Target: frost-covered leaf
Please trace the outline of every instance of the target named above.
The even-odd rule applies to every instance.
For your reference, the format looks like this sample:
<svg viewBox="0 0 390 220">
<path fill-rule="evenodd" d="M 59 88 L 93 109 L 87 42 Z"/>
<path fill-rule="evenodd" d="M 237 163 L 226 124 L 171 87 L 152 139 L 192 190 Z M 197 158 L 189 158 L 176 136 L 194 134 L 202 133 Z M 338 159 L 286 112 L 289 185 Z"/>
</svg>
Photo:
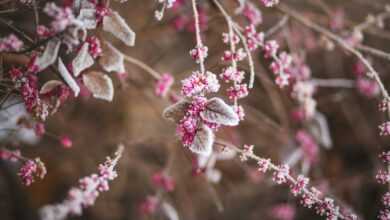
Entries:
<svg viewBox="0 0 390 220">
<path fill-rule="evenodd" d="M 61 43 L 59 39 L 55 38 L 54 38 L 47 43 L 45 50 L 42 55 L 38 57 L 35 61 L 35 65 L 38 67 L 38 71 L 44 70 L 45 69 L 50 65 L 54 63 L 57 58 L 60 46 Z"/>
<path fill-rule="evenodd" d="M 61 59 L 62 58 L 59 58 L 58 63 L 58 70 L 63 78 L 67 84 L 72 90 L 74 93 L 75 97 L 77 97 L 80 91 L 80 88 L 75 80 L 71 75 L 69 72 Z"/>
<path fill-rule="evenodd" d="M 95 29 L 97 25 L 96 16 L 96 9 L 90 8 L 85 8 L 81 9 L 79 14 L 77 18 L 82 24 L 84 28 L 89 29 Z"/>
<path fill-rule="evenodd" d="M 176 209 L 170 204 L 166 202 L 163 202 L 161 207 L 163 212 L 164 212 L 167 218 L 167 219 L 172 220 L 179 220 L 179 217 Z"/>
<path fill-rule="evenodd" d="M 109 72 L 113 71 L 114 72 L 122 73 L 125 72 L 124 63 L 124 58 L 123 54 L 112 45 L 108 42 L 103 43 L 103 51 L 102 56 L 99 60 L 100 65 L 102 66 L 105 71 Z"/>
<path fill-rule="evenodd" d="M 214 142 L 214 135 L 211 129 L 207 126 L 203 124 L 202 124 L 197 131 L 193 141 L 192 145 L 189 147 L 192 152 L 203 155 L 210 155 L 212 152 L 212 146 Z"/>
<path fill-rule="evenodd" d="M 231 106 L 227 105 L 222 99 L 216 97 L 209 100 L 206 106 L 206 110 L 202 111 L 200 114 L 203 119 L 209 122 L 215 123 L 232 126 L 238 125 L 239 121 L 239 119 L 237 115 Z"/>
<path fill-rule="evenodd" d="M 328 149 L 330 149 L 333 143 L 332 144 L 332 139 L 330 135 L 330 132 L 327 120 L 325 116 L 321 113 L 317 111 L 314 115 L 314 116 L 309 127 L 310 130 L 312 134 L 321 145 Z"/>
<path fill-rule="evenodd" d="M 184 99 L 180 100 L 174 104 L 171 105 L 164 109 L 163 114 L 162 114 L 164 118 L 171 120 L 175 122 L 178 122 L 184 117 L 186 109 L 187 109 L 190 103 L 187 99 Z"/>
<path fill-rule="evenodd" d="M 106 74 L 99 72 L 93 71 L 82 75 L 84 76 L 83 77 L 83 81 L 86 87 L 88 88 L 95 98 L 111 101 L 113 100 L 114 92 L 113 83 L 110 77 L 109 78 Z"/>
<path fill-rule="evenodd" d="M 57 80 L 51 80 L 49 81 L 48 81 L 42 86 L 40 90 L 40 94 L 45 94 L 50 92 L 55 88 L 58 86 L 63 85 L 63 83 L 61 81 Z"/>
<path fill-rule="evenodd" d="M 125 21 L 119 14 L 120 13 L 113 11 L 110 16 L 105 16 L 103 19 L 103 30 L 109 32 L 129 46 L 134 46 L 135 42 L 135 38 L 136 36 L 135 34 L 130 28 Z"/>
<path fill-rule="evenodd" d="M 89 45 L 88 43 L 84 43 L 77 55 L 72 62 L 73 73 L 76 77 L 84 70 L 88 68 L 93 65 L 94 61 L 94 60 L 88 51 L 89 49 Z"/>
</svg>

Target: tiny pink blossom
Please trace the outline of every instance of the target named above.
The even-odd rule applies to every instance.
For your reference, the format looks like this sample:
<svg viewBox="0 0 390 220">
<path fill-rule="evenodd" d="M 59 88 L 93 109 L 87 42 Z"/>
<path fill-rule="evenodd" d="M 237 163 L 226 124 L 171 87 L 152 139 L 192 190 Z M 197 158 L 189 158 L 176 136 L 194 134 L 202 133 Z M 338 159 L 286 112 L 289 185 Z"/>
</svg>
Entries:
<svg viewBox="0 0 390 220">
<path fill-rule="evenodd" d="M 268 7 L 272 7 L 279 3 L 279 0 L 261 0 L 261 1 L 264 5 L 264 6 Z"/>
<path fill-rule="evenodd" d="M 206 46 L 198 47 L 197 45 L 197 47 L 191 50 L 190 53 L 191 57 L 197 62 L 195 63 L 199 63 L 206 58 L 207 58 L 208 54 L 208 47 Z"/>
<path fill-rule="evenodd" d="M 309 181 L 310 180 L 302 175 L 299 175 L 297 178 L 296 183 L 292 183 L 290 187 L 291 189 L 292 194 L 295 196 L 299 195 L 304 189 L 307 185 Z"/>
<path fill-rule="evenodd" d="M 226 82 L 230 82 L 230 81 L 238 83 L 241 83 L 244 78 L 244 71 L 240 71 L 233 67 L 234 66 L 230 66 L 226 68 L 225 68 L 221 74 L 220 73 L 220 78 Z"/>
<path fill-rule="evenodd" d="M 5 160 L 13 162 L 15 162 L 19 161 L 19 160 L 21 156 L 21 154 L 19 150 L 12 151 L 3 149 L 0 149 L 0 158 L 1 160 Z"/>
<path fill-rule="evenodd" d="M 390 121 L 389 121 L 382 123 L 379 127 L 380 131 L 380 135 L 382 136 L 386 136 L 390 135 Z"/>
<path fill-rule="evenodd" d="M 38 122 L 40 123 L 36 123 L 35 128 L 34 130 L 37 136 L 43 136 L 45 133 L 45 127 L 44 123 Z"/>
<path fill-rule="evenodd" d="M 173 178 L 162 172 L 156 172 L 152 177 L 152 181 L 154 185 L 163 189 L 168 192 L 170 192 L 174 190 L 175 186 L 175 182 L 173 179 Z"/>
<path fill-rule="evenodd" d="M 268 58 L 276 56 L 277 52 L 279 48 L 279 44 L 274 40 L 269 40 L 271 41 L 267 41 L 264 46 L 264 52 L 266 53 L 263 55 L 267 58 Z"/>
<path fill-rule="evenodd" d="M 245 97 L 248 96 L 249 92 L 246 84 L 236 84 L 238 85 L 233 85 L 233 86 L 227 89 L 227 94 L 229 98 L 229 99 L 233 100 L 236 99 L 240 99 Z"/>
<path fill-rule="evenodd" d="M 158 206 L 159 200 L 157 197 L 153 196 L 149 196 L 145 199 L 146 200 L 142 202 L 139 207 L 140 213 L 144 215 L 148 215 L 152 214 L 156 212 Z"/>
<path fill-rule="evenodd" d="M 258 167 L 258 171 L 262 172 L 263 173 L 267 172 L 271 163 L 270 159 L 260 159 L 257 163 Z"/>
<path fill-rule="evenodd" d="M 379 95 L 380 91 L 378 84 L 377 85 L 376 81 L 362 77 L 358 78 L 356 83 L 358 91 L 363 95 L 369 98 L 371 98 L 375 97 Z"/>
<path fill-rule="evenodd" d="M 382 184 L 386 184 L 390 182 L 390 174 L 386 171 L 379 170 L 376 176 L 376 179 L 378 183 Z"/>
<path fill-rule="evenodd" d="M 89 53 L 92 57 L 96 59 L 97 57 L 101 56 L 102 52 L 101 44 L 99 39 L 97 37 L 93 36 L 89 36 L 86 40 L 86 41 L 89 45 Z"/>
<path fill-rule="evenodd" d="M 71 148 L 73 144 L 73 143 L 69 136 L 63 135 L 65 136 L 62 136 L 60 137 L 60 141 L 61 145 L 65 148 Z"/>
<path fill-rule="evenodd" d="M 201 72 L 195 71 L 191 76 L 186 79 L 182 80 L 182 94 L 186 96 L 192 96 L 198 94 L 202 92 L 216 92 L 219 90 L 220 86 L 217 78 L 216 75 L 208 71 L 204 74 L 200 73 Z"/>
<path fill-rule="evenodd" d="M 9 36 L 2 38 L 0 38 L 0 52 L 8 52 L 12 51 L 15 52 L 21 50 L 24 44 L 23 43 L 18 37 L 13 34 L 10 34 Z"/>
<path fill-rule="evenodd" d="M 169 91 L 174 82 L 174 79 L 172 75 L 167 73 L 163 73 L 161 77 L 157 82 L 155 88 L 155 94 L 159 97 L 165 97 Z"/>
<path fill-rule="evenodd" d="M 256 26 L 261 23 L 262 23 L 263 20 L 261 12 L 255 5 L 249 2 L 245 5 L 243 12 L 242 12 L 244 16 L 248 19 L 249 23 Z"/>
<path fill-rule="evenodd" d="M 389 164 L 390 164 L 390 151 L 385 151 L 387 152 L 383 152 L 379 155 L 379 159 L 380 157 L 384 163 Z"/>
<path fill-rule="evenodd" d="M 286 183 L 288 179 L 287 178 L 289 174 L 289 169 L 290 169 L 288 165 L 280 165 L 277 170 L 273 173 L 273 181 L 278 184 Z"/>
<path fill-rule="evenodd" d="M 278 204 L 280 205 L 276 205 L 271 208 L 271 213 L 270 213 L 273 217 L 274 218 L 280 220 L 292 220 L 295 218 L 296 212 L 296 208 L 293 206 L 289 204 Z"/>
</svg>

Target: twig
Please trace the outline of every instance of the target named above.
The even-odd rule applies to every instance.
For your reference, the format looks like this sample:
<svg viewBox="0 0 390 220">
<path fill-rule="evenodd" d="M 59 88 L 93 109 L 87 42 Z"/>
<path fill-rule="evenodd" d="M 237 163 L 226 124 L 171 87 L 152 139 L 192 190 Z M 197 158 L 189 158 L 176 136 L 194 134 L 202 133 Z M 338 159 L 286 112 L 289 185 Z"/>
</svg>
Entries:
<svg viewBox="0 0 390 220">
<path fill-rule="evenodd" d="M 197 46 L 196 46 L 198 50 L 202 48 L 203 46 L 202 39 L 201 39 L 199 21 L 199 16 L 198 11 L 196 5 L 196 0 L 192 0 L 192 5 L 194 17 L 195 23 L 195 28 L 196 36 Z M 200 54 L 199 59 L 200 70 L 202 74 L 206 74 L 205 73 L 204 56 Z"/>
<path fill-rule="evenodd" d="M 149 66 L 141 61 L 133 57 L 123 54 L 125 60 L 139 67 L 149 73 L 154 79 L 159 80 L 161 78 L 161 74 L 159 73 Z"/>
<path fill-rule="evenodd" d="M 372 66 L 367 59 L 365 59 L 363 55 L 357 50 L 352 47 L 341 38 L 328 30 L 307 19 L 306 18 L 290 8 L 284 4 L 279 4 L 277 7 L 280 11 L 284 13 L 289 15 L 297 21 L 315 31 L 320 33 L 339 44 L 340 46 L 354 55 L 365 65 L 371 74 L 378 84 L 380 88 L 383 98 L 390 100 L 390 98 L 387 91 L 384 86 L 380 78 L 378 73 Z"/>
</svg>

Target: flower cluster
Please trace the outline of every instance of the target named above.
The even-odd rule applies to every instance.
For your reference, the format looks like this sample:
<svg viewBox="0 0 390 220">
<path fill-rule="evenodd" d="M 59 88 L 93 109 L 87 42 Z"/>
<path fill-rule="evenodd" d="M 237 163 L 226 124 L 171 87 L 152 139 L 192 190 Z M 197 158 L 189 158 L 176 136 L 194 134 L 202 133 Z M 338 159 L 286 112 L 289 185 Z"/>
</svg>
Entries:
<svg viewBox="0 0 390 220">
<path fill-rule="evenodd" d="M 367 76 L 367 70 L 365 66 L 361 61 L 357 61 L 354 65 L 353 68 L 353 72 L 356 78 L 356 87 L 359 93 L 368 98 L 372 98 L 377 97 L 380 93 L 380 91 L 378 83 L 374 80 L 368 77 Z"/>
<path fill-rule="evenodd" d="M 39 158 L 35 158 L 37 159 L 31 160 L 30 159 L 25 162 L 20 169 L 18 174 L 22 181 L 24 185 L 28 186 L 32 184 L 35 180 L 34 178 L 36 177 L 40 177 L 38 178 L 43 179 L 47 172 L 44 164 Z"/>
<path fill-rule="evenodd" d="M 197 63 L 199 63 L 206 59 L 208 55 L 208 48 L 207 46 L 203 46 L 199 47 L 197 46 L 189 52 L 191 56 L 196 62 Z"/>
<path fill-rule="evenodd" d="M 121 145 L 116 152 L 114 158 L 107 157 L 106 161 L 98 166 L 98 173 L 80 179 L 78 187 L 74 187 L 69 191 L 66 199 L 62 203 L 51 205 L 44 206 L 40 211 L 41 219 L 45 220 L 54 219 L 59 219 L 57 220 L 65 219 L 69 214 L 76 215 L 82 215 L 82 209 L 86 207 L 94 205 L 96 199 L 101 192 L 108 191 L 109 187 L 108 182 L 111 181 L 117 177 L 117 173 L 115 170 L 118 161 L 122 155 L 123 150 L 123 146 Z"/>
<path fill-rule="evenodd" d="M 381 211 L 380 212 L 378 216 L 378 219 L 382 220 L 386 220 L 390 219 L 390 193 L 388 192 L 386 192 L 382 198 L 382 202 L 384 206 L 384 209 Z M 381 184 L 388 185 L 390 182 L 390 174 L 388 171 L 380 170 L 379 170 L 376 176 L 377 181 Z M 379 156 L 379 158 L 381 158 L 385 165 L 388 166 L 390 165 L 390 151 L 386 151 L 388 152 L 382 152 Z"/>
<path fill-rule="evenodd" d="M 21 50 L 24 44 L 23 43 L 18 37 L 13 34 L 10 34 L 9 36 L 2 38 L 0 38 L 0 52 L 8 52 L 12 51 L 13 52 Z"/>
<path fill-rule="evenodd" d="M 38 89 L 38 78 L 36 74 L 37 73 L 27 71 L 25 72 L 18 68 L 12 68 L 8 73 L 12 81 L 14 82 L 16 89 L 18 89 L 24 101 L 26 107 L 29 112 L 31 112 L 39 105 L 40 101 Z"/>
<path fill-rule="evenodd" d="M 50 30 L 56 33 L 60 32 L 66 29 L 67 27 L 75 22 L 75 16 L 74 16 L 71 8 L 69 7 L 60 7 L 55 4 L 56 3 L 50 2 L 52 3 L 47 3 L 44 9 L 44 12 L 53 19 L 53 20 L 50 25 Z"/>
<path fill-rule="evenodd" d="M 195 71 L 191 76 L 186 79 L 182 80 L 182 94 L 185 96 L 189 97 L 201 94 L 202 93 L 218 92 L 220 85 L 216 76 L 216 75 L 208 71 L 204 74 L 198 71 Z"/>
</svg>

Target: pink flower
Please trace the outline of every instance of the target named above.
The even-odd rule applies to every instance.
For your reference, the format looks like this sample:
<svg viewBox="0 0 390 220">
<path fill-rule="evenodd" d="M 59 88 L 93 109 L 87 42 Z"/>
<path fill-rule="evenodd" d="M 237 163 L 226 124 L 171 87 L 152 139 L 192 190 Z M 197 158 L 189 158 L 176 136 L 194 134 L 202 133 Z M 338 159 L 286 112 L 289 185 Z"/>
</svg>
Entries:
<svg viewBox="0 0 390 220">
<path fill-rule="evenodd" d="M 292 183 L 290 187 L 291 189 L 292 194 L 295 196 L 299 195 L 304 189 L 307 185 L 309 181 L 310 180 L 302 175 L 299 175 L 297 178 L 296 183 Z"/>
<path fill-rule="evenodd" d="M 11 52 L 9 51 L 15 52 L 21 50 L 23 46 L 24 45 L 22 41 L 18 39 L 19 38 L 14 35 L 15 34 L 11 34 L 6 37 L 2 38 L 0 38 L 0 52 Z"/>
<path fill-rule="evenodd" d="M 261 23 L 262 23 L 263 20 L 261 12 L 255 5 L 249 2 L 245 5 L 243 12 L 243 15 L 248 19 L 249 23 L 256 26 Z"/>
<path fill-rule="evenodd" d="M 204 74 L 200 73 L 201 72 L 195 71 L 191 76 L 186 79 L 182 80 L 182 94 L 186 96 L 192 96 L 198 94 L 202 92 L 216 92 L 219 90 L 220 86 L 217 78 L 216 75 L 208 71 Z"/>
<path fill-rule="evenodd" d="M 289 204 L 278 204 L 280 205 L 276 205 L 271 208 L 271 213 L 270 213 L 273 217 L 274 218 L 280 220 L 292 220 L 294 219 L 296 214 L 296 210 L 295 207 Z"/>
<path fill-rule="evenodd" d="M 378 183 L 382 184 L 386 184 L 390 182 L 390 174 L 386 171 L 379 170 L 376 176 L 376 179 Z"/>
<path fill-rule="evenodd" d="M 71 8 L 69 7 L 58 7 L 55 3 L 51 2 L 47 3 L 44 9 L 44 12 L 53 19 L 53 20 L 50 25 L 51 26 L 51 30 L 55 32 L 56 33 L 60 32 L 64 30 L 70 25 L 74 23 L 75 19 L 74 15 Z"/>
<path fill-rule="evenodd" d="M 379 88 L 378 84 L 373 80 L 361 77 L 357 79 L 357 88 L 360 93 L 365 96 L 369 98 L 375 97 L 378 96 L 380 91 Z"/>
<path fill-rule="evenodd" d="M 43 136 L 45 133 L 45 127 L 44 123 L 38 122 L 40 123 L 36 123 L 35 128 L 34 130 L 37 136 Z"/>
<path fill-rule="evenodd" d="M 101 56 L 102 52 L 101 44 L 99 39 L 97 37 L 93 36 L 89 36 L 86 40 L 87 43 L 89 43 L 89 53 L 92 57 L 96 59 L 97 57 Z"/>
<path fill-rule="evenodd" d="M 386 151 L 388 152 L 382 152 L 379 156 L 382 160 L 384 163 L 389 164 L 390 162 L 390 151 Z"/>
<path fill-rule="evenodd" d="M 226 68 L 225 68 L 221 74 L 220 73 L 220 78 L 224 80 L 226 82 L 233 81 L 231 82 L 241 83 L 244 78 L 245 71 L 240 71 L 235 68 L 231 66 L 230 66 Z"/>
<path fill-rule="evenodd" d="M 165 97 L 170 89 L 174 82 L 174 78 L 170 74 L 166 73 L 164 75 L 163 73 L 161 77 L 157 82 L 155 88 L 155 94 L 159 97 Z"/>
<path fill-rule="evenodd" d="M 139 207 L 140 213 L 144 215 L 149 215 L 155 213 L 157 209 L 159 201 L 157 197 L 153 196 L 148 196 L 145 201 L 142 202 Z"/>
<path fill-rule="evenodd" d="M 382 199 L 383 204 L 387 207 L 390 207 L 390 192 L 386 192 Z"/>
<path fill-rule="evenodd" d="M 41 159 L 37 158 L 34 160 L 27 160 L 20 169 L 18 174 L 20 178 L 21 178 L 24 185 L 28 186 L 32 184 L 35 180 L 33 179 L 36 177 L 43 179 L 46 174 L 46 169 L 44 165 L 40 160 Z"/>
<path fill-rule="evenodd" d="M 278 1 L 280 0 L 261 0 L 261 1 L 264 5 L 264 6 L 268 7 L 272 7 L 280 2 Z"/>
<path fill-rule="evenodd" d="M 233 100 L 236 99 L 240 99 L 245 97 L 249 95 L 248 89 L 246 84 L 236 84 L 238 85 L 233 85 L 233 86 L 227 89 L 227 92 L 229 99 Z"/>
<path fill-rule="evenodd" d="M 21 154 L 19 150 L 11 151 L 10 150 L 0 149 L 0 158 L 1 160 L 5 160 L 13 162 L 17 162 L 21 158 Z"/>
<path fill-rule="evenodd" d="M 385 99 L 384 99 L 379 103 L 378 107 L 381 112 L 384 112 L 389 110 L 390 108 L 390 101 Z"/>
<path fill-rule="evenodd" d="M 198 47 L 198 46 L 194 48 L 195 49 L 190 50 L 190 54 L 193 59 L 196 60 L 196 63 L 200 63 L 202 61 L 200 60 L 205 60 L 207 58 L 208 54 L 208 47 L 206 46 Z"/>
<path fill-rule="evenodd" d="M 390 135 L 390 121 L 386 121 L 388 122 L 381 123 L 383 124 L 379 126 L 380 131 L 380 135 L 382 136 L 386 136 Z"/>
<path fill-rule="evenodd" d="M 390 210 L 384 209 L 386 210 L 381 210 L 378 216 L 378 219 L 381 220 L 390 220 Z"/>
<path fill-rule="evenodd" d="M 163 189 L 168 192 L 170 192 L 174 190 L 175 186 L 175 182 L 171 177 L 167 175 L 162 172 L 156 172 L 152 177 L 152 181 L 154 185 Z"/>
<path fill-rule="evenodd" d="M 274 40 L 269 40 L 271 41 L 267 41 L 264 46 L 265 57 L 268 58 L 276 56 L 277 52 L 279 48 L 279 44 Z"/>
<path fill-rule="evenodd" d="M 286 183 L 287 182 L 287 178 L 289 174 L 289 166 L 287 165 L 280 165 L 277 170 L 273 173 L 273 181 L 277 183 L 278 184 Z"/>
<path fill-rule="evenodd" d="M 257 163 L 258 167 L 258 171 L 259 171 L 263 173 L 267 172 L 269 168 L 271 161 L 270 163 L 270 159 L 260 159 Z"/>
<path fill-rule="evenodd" d="M 71 148 L 73 144 L 72 141 L 69 136 L 63 135 L 65 136 L 60 137 L 60 142 L 64 148 Z"/>
</svg>

